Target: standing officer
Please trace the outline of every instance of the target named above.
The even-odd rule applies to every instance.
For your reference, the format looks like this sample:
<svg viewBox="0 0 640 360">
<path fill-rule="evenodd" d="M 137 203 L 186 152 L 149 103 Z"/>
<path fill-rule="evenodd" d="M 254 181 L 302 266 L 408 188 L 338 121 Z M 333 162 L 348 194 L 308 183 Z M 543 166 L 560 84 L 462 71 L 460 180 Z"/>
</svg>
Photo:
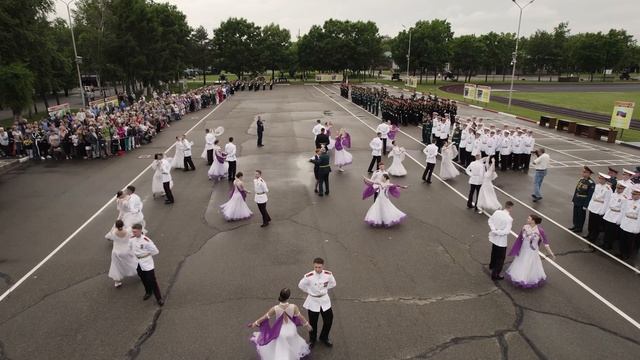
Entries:
<svg viewBox="0 0 640 360">
<path fill-rule="evenodd" d="M 154 294 L 159 306 L 164 306 L 164 301 L 161 296 L 160 290 L 155 276 L 153 256 L 158 254 L 159 251 L 152 240 L 142 234 L 142 225 L 137 223 L 132 226 L 132 236 L 130 239 L 129 245 L 131 250 L 137 259 L 137 272 L 144 285 L 145 293 L 143 300 L 147 300 Z"/>
<path fill-rule="evenodd" d="M 331 307 L 331 301 L 328 295 L 328 290 L 334 288 L 336 284 L 335 278 L 331 272 L 324 269 L 324 260 L 321 258 L 315 258 L 313 262 L 314 270 L 304 275 L 297 286 L 308 295 L 302 307 L 308 310 L 309 322 L 312 328 L 310 332 L 310 347 L 314 346 L 316 341 L 317 329 L 319 315 L 322 315 L 323 325 L 319 338 L 326 346 L 332 347 L 333 345 L 329 338 L 329 333 L 331 329 L 333 319 L 333 315 Z"/>
<path fill-rule="evenodd" d="M 612 190 L 614 193 L 616 189 L 618 172 L 616 169 L 609 167 L 608 168 L 608 174 L 610 177 L 609 181 L 608 181 L 611 185 Z"/>
<path fill-rule="evenodd" d="M 260 147 L 264 146 L 262 143 L 263 134 L 264 130 L 264 126 L 263 121 L 262 121 L 260 116 L 258 116 L 257 119 L 256 123 L 257 131 L 257 146 Z"/>
<path fill-rule="evenodd" d="M 431 143 L 431 139 L 433 124 L 431 119 L 427 114 L 424 119 L 422 123 L 422 143 L 426 145 L 430 144 Z"/>
<path fill-rule="evenodd" d="M 573 203 L 573 225 L 569 230 L 579 233 L 582 231 L 586 216 L 586 210 L 588 206 L 595 188 L 595 183 L 591 178 L 593 171 L 585 165 L 582 172 L 582 177 L 579 179 L 575 189 L 572 201 Z"/>
</svg>

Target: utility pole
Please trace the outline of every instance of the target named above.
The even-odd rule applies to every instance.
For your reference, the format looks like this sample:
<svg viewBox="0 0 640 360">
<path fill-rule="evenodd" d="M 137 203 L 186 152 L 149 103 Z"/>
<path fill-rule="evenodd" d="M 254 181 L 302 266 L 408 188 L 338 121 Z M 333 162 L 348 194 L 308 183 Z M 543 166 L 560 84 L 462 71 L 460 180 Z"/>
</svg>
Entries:
<svg viewBox="0 0 640 360">
<path fill-rule="evenodd" d="M 86 106 L 84 91 L 82 83 L 81 74 L 79 66 L 81 59 L 78 55 L 76 46 L 75 39 L 71 17 L 70 12 L 70 5 L 74 0 L 67 0 L 69 1 L 60 0 L 65 4 L 67 9 L 70 29 L 71 33 L 76 65 L 80 89 L 80 93 L 82 98 L 82 105 L 84 109 Z"/>
<path fill-rule="evenodd" d="M 523 10 L 536 0 L 531 0 L 523 6 L 519 5 L 516 0 L 511 0 L 519 9 L 519 16 L 517 32 L 516 38 L 516 42 L 515 51 L 513 52 L 512 63 L 512 73 L 509 93 L 508 108 L 512 107 L 511 106 L 512 100 L 512 95 L 515 75 L 517 59 L 517 55 L 519 42 L 519 37 Z"/>
</svg>

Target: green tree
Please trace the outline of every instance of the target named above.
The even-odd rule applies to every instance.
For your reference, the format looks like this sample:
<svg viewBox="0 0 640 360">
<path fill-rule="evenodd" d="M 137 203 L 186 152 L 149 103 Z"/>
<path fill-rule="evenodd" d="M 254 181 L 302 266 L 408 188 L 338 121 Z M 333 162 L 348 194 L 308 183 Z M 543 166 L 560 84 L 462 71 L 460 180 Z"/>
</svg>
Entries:
<svg viewBox="0 0 640 360">
<path fill-rule="evenodd" d="M 527 59 L 529 63 L 536 71 L 538 75 L 538 81 L 541 81 L 541 75 L 543 71 L 552 68 L 557 63 L 558 59 L 556 58 L 557 54 L 553 47 L 554 38 L 552 34 L 546 31 L 539 30 L 530 36 L 523 49 L 527 55 Z"/>
<path fill-rule="evenodd" d="M 280 67 L 283 63 L 286 63 L 289 56 L 289 50 L 291 46 L 291 36 L 289 30 L 281 28 L 275 24 L 270 24 L 263 27 L 261 31 L 261 35 L 259 47 L 259 56 L 265 69 L 271 70 L 271 77 L 275 78 L 275 68 L 282 70 Z"/>
<path fill-rule="evenodd" d="M 451 47 L 451 64 L 453 68 L 465 74 L 465 82 L 470 80 L 473 73 L 483 64 L 480 60 L 485 58 L 486 49 L 484 39 L 479 38 L 474 35 L 463 35 L 452 39 L 450 43 Z"/>
<path fill-rule="evenodd" d="M 206 85 L 206 68 L 211 56 L 211 44 L 206 29 L 202 26 L 200 26 L 191 33 L 189 40 L 189 63 L 194 66 L 203 70 L 203 85 Z"/>
<path fill-rule="evenodd" d="M 218 28 L 214 30 L 214 35 L 211 43 L 213 52 L 220 66 L 219 67 L 236 74 L 240 77 L 246 72 L 257 72 L 259 67 L 258 56 L 258 49 L 260 37 L 260 28 L 253 23 L 243 18 L 231 18 L 222 22 Z"/>
<path fill-rule="evenodd" d="M 12 109 L 14 119 L 19 120 L 22 112 L 31 104 L 33 88 L 34 77 L 31 71 L 22 63 L 14 63 L 9 65 L 0 65 L 0 105 L 5 106 Z"/>
</svg>

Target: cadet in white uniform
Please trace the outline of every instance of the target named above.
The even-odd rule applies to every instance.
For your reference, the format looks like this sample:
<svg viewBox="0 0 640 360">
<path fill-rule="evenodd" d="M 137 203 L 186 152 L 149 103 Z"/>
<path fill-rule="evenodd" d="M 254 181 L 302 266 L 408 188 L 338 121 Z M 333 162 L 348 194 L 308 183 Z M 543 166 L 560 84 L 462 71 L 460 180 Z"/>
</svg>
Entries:
<svg viewBox="0 0 640 360">
<path fill-rule="evenodd" d="M 606 182 L 610 180 L 610 176 L 600 173 L 591 199 L 588 206 L 589 215 L 588 232 L 587 239 L 592 243 L 596 242 L 601 232 L 604 230 L 603 217 L 607 209 L 609 200 L 612 194 L 611 188 Z"/>
<path fill-rule="evenodd" d="M 630 260 L 633 265 L 638 248 L 638 235 L 640 232 L 640 186 L 637 185 L 632 188 L 632 198 L 623 202 L 621 211 L 622 215 L 620 222 L 621 236 L 620 235 L 621 241 L 620 247 L 622 260 Z"/>
<path fill-rule="evenodd" d="M 383 140 L 381 139 L 382 133 L 378 132 L 376 137 L 371 140 L 369 145 L 371 149 L 371 153 L 372 157 L 370 164 L 368 168 L 368 174 L 373 172 L 374 165 L 378 166 L 381 162 L 381 160 L 383 145 Z"/>
<path fill-rule="evenodd" d="M 262 174 L 261 170 L 255 170 L 254 187 L 254 199 L 261 213 L 263 222 L 261 227 L 264 227 L 268 226 L 271 219 L 268 213 L 266 208 L 268 199 L 267 194 L 269 190 L 266 183 L 261 176 Z"/>
<path fill-rule="evenodd" d="M 153 256 L 158 254 L 159 251 L 152 240 L 142 234 L 142 226 L 139 224 L 134 224 L 132 228 L 132 236 L 129 243 L 130 248 L 137 260 L 137 272 L 144 285 L 145 293 L 143 300 L 149 299 L 153 293 L 155 295 L 158 305 L 162 306 L 164 304 L 155 275 Z"/>
<path fill-rule="evenodd" d="M 236 152 L 236 147 L 233 143 L 234 138 L 230 137 L 228 142 L 225 146 L 226 160 L 229 165 L 228 172 L 228 181 L 233 181 L 235 180 L 237 164 L 236 161 L 237 161 Z"/>
<path fill-rule="evenodd" d="M 500 152 L 500 167 L 502 171 L 506 171 L 510 167 L 511 163 L 511 142 L 512 138 L 508 135 L 510 135 L 509 131 L 504 130 L 502 138 L 500 142 L 501 143 Z"/>
<path fill-rule="evenodd" d="M 477 205 L 477 199 L 479 195 L 479 191 L 481 186 L 484 179 L 485 167 L 483 159 L 482 159 L 479 154 L 475 156 L 475 160 L 466 168 L 466 172 L 469 177 L 470 190 L 468 195 L 467 208 L 475 208 L 476 212 L 478 210 Z M 474 192 L 476 195 L 476 202 L 473 201 L 474 197 Z"/>
<path fill-rule="evenodd" d="M 191 149 L 194 144 L 192 141 L 187 140 L 186 135 L 183 135 L 182 140 L 181 140 L 184 148 L 183 151 L 184 156 L 183 160 L 184 166 L 184 170 L 182 171 L 187 171 L 191 170 L 195 171 L 196 169 L 192 159 L 192 151 Z"/>
<path fill-rule="evenodd" d="M 313 260 L 314 270 L 304 275 L 297 286 L 308 295 L 302 307 L 308 310 L 309 322 L 312 328 L 310 332 L 310 346 L 313 347 L 316 341 L 318 318 L 322 314 L 323 326 L 319 338 L 325 345 L 332 347 L 333 345 L 329 338 L 329 333 L 331 329 L 333 319 L 333 315 L 331 307 L 331 301 L 327 291 L 337 286 L 334 276 L 330 271 L 324 270 L 324 261 L 321 257 Z"/>
<path fill-rule="evenodd" d="M 214 145 L 216 138 L 213 132 L 210 131 L 210 129 L 206 129 L 205 142 L 205 147 L 207 162 L 208 165 L 211 166 L 213 162 L 214 158 L 213 159 L 214 149 Z"/>
<path fill-rule="evenodd" d="M 131 228 L 134 224 L 139 223 L 145 228 L 145 223 L 144 216 L 142 212 L 143 204 L 139 196 L 135 192 L 136 188 L 132 185 L 126 187 L 126 192 L 129 197 L 126 203 L 125 210 L 122 219 L 124 223 L 126 228 Z"/>
<path fill-rule="evenodd" d="M 621 218 L 621 211 L 622 205 L 627 199 L 625 195 L 626 183 L 618 181 L 616 185 L 616 190 L 611 196 L 608 202 L 605 213 L 603 217 L 604 229 L 605 234 L 603 247 L 605 250 L 609 250 L 613 248 L 614 242 L 618 240 L 620 235 L 620 230 L 619 225 Z"/>
<path fill-rule="evenodd" d="M 388 134 L 390 130 L 390 126 L 389 125 L 390 121 L 389 121 L 381 123 L 377 127 L 375 132 L 380 133 L 380 138 L 382 142 L 382 154 L 385 155 L 387 154 L 387 142 Z"/>
<path fill-rule="evenodd" d="M 522 165 L 524 171 L 528 171 L 531 159 L 531 154 L 534 150 L 535 144 L 535 139 L 533 136 L 533 131 L 529 129 L 527 133 L 523 138 L 523 146 Z"/>
</svg>

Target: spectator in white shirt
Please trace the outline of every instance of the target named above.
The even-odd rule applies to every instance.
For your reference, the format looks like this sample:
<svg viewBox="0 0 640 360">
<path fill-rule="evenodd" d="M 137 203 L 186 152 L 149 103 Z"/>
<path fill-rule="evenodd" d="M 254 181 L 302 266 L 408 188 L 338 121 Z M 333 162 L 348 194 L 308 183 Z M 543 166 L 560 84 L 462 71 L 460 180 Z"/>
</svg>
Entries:
<svg viewBox="0 0 640 360">
<path fill-rule="evenodd" d="M 546 154 L 544 148 L 540 148 L 533 153 L 536 155 L 536 159 L 532 160 L 536 170 L 534 180 L 534 191 L 532 195 L 534 203 L 542 199 L 541 188 L 543 180 L 547 173 L 547 169 L 549 164 L 550 158 L 548 154 Z"/>
</svg>

